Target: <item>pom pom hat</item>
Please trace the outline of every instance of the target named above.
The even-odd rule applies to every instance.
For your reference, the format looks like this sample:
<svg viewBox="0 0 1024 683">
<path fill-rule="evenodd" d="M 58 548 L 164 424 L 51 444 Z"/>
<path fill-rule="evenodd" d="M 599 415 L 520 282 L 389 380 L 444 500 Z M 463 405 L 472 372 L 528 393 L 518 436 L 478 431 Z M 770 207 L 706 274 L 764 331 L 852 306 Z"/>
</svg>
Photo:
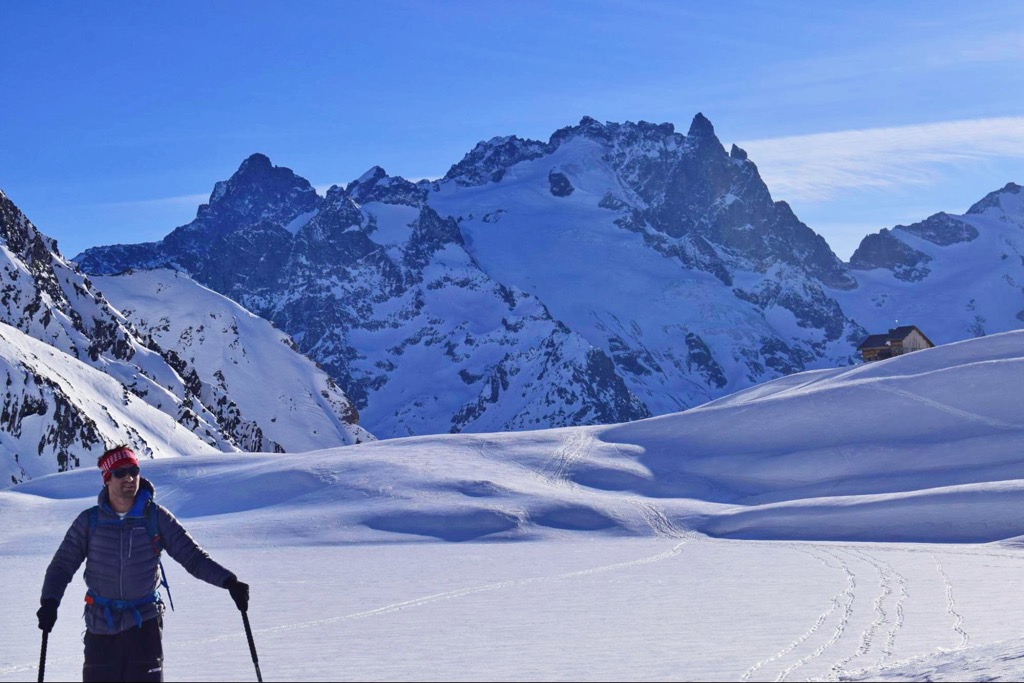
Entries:
<svg viewBox="0 0 1024 683">
<path fill-rule="evenodd" d="M 126 446 L 118 446 L 105 452 L 98 460 L 98 466 L 101 470 L 104 483 L 108 483 L 112 475 L 113 470 L 120 467 L 133 466 L 138 466 L 139 462 L 136 456 L 132 450 Z"/>
</svg>

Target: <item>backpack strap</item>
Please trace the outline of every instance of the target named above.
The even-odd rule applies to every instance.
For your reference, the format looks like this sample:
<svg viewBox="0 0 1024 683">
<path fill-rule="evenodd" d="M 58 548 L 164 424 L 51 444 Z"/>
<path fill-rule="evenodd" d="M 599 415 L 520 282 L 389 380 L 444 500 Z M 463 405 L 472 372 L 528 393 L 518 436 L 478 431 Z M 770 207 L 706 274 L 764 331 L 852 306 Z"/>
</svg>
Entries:
<svg viewBox="0 0 1024 683">
<path fill-rule="evenodd" d="M 159 531 L 158 516 L 158 509 L 156 503 L 151 500 L 147 505 L 145 517 L 147 531 L 150 537 L 155 552 L 159 558 L 163 547 L 162 537 Z M 174 611 L 173 600 L 167 579 L 165 570 L 161 559 L 158 560 L 161 576 L 161 580 L 160 584 L 167 590 L 167 595 L 169 604 L 172 611 Z"/>
<path fill-rule="evenodd" d="M 158 512 L 156 504 L 151 500 L 146 507 L 145 522 L 146 528 L 151 540 L 155 552 L 158 556 L 164 548 L 158 522 Z"/>
</svg>

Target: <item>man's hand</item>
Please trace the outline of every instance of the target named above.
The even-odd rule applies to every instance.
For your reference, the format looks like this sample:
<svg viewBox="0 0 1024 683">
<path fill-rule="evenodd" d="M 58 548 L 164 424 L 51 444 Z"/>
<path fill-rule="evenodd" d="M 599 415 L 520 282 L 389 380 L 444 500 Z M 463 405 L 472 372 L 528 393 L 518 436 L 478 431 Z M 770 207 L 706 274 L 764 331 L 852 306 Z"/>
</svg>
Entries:
<svg viewBox="0 0 1024 683">
<path fill-rule="evenodd" d="M 228 590 L 238 609 L 242 612 L 247 612 L 249 597 L 249 585 L 239 581 L 235 578 L 231 578 L 225 583 L 224 588 Z"/>
<path fill-rule="evenodd" d="M 41 599 L 41 606 L 37 613 L 39 628 L 43 631 L 47 633 L 51 632 L 57 619 L 58 601 L 52 598 Z"/>
</svg>

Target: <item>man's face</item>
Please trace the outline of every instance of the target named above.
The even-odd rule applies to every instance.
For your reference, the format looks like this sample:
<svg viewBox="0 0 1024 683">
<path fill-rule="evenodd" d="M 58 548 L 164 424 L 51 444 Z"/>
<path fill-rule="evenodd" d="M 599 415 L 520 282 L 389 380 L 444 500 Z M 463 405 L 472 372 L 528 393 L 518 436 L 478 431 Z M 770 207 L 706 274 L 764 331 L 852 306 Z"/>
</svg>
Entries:
<svg viewBox="0 0 1024 683">
<path fill-rule="evenodd" d="M 135 497 L 138 492 L 140 475 L 137 467 L 125 467 L 116 469 L 107 484 L 109 496 L 114 504 L 119 507 L 130 507 L 134 502 Z M 118 473 L 124 476 L 117 477 Z"/>
</svg>

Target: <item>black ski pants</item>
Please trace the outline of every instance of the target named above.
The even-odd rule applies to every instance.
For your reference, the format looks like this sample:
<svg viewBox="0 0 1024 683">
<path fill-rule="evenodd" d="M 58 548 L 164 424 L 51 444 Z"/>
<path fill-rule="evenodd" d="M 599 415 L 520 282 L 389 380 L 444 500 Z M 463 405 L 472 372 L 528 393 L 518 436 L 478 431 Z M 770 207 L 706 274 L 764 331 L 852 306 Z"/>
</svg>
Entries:
<svg viewBox="0 0 1024 683">
<path fill-rule="evenodd" d="M 100 635 L 87 632 L 84 637 L 85 655 L 83 670 L 83 681 L 87 683 L 96 682 L 163 682 L 162 617 L 156 617 L 143 622 L 141 627 L 137 627 L 112 635 Z"/>
</svg>

